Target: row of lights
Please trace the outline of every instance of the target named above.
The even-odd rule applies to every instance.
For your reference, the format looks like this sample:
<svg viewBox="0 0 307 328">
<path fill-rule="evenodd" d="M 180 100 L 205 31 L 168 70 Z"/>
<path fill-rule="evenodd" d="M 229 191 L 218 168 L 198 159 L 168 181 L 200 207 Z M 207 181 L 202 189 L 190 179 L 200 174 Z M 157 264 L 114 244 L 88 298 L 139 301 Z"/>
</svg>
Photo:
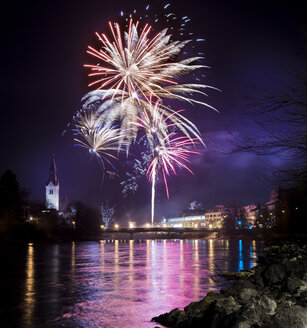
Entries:
<svg viewBox="0 0 307 328">
<path fill-rule="evenodd" d="M 132 229 L 136 228 L 135 223 L 131 222 L 129 222 L 129 229 Z M 149 223 L 147 223 L 143 226 L 146 228 L 149 228 L 153 226 Z M 119 229 L 119 224 L 114 224 L 114 229 L 117 230 Z M 192 226 L 195 228 L 198 228 L 199 226 L 200 225 L 196 223 Z M 181 228 L 183 228 L 183 226 L 184 225 L 180 224 L 176 227 Z M 213 225 L 211 224 L 208 226 L 210 230 L 211 229 L 213 228 Z M 105 225 L 100 225 L 101 229 L 105 229 Z M 162 224 L 162 227 L 167 227 L 167 225 L 166 224 Z M 75 224 L 75 222 L 72 223 Z"/>
</svg>

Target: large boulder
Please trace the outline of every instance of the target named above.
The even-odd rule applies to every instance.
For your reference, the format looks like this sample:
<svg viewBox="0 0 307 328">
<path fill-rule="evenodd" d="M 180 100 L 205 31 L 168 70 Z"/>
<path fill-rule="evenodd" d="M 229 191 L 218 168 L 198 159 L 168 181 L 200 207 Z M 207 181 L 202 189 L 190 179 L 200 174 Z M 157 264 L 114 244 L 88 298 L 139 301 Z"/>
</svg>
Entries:
<svg viewBox="0 0 307 328">
<path fill-rule="evenodd" d="M 307 326 L 307 309 L 303 308 L 303 307 L 298 305 L 294 305 L 289 307 L 285 306 L 279 306 L 277 310 L 276 314 L 272 319 L 265 327 L 284 328 L 306 328 Z"/>
<path fill-rule="evenodd" d="M 245 305 L 245 306 L 242 311 L 241 316 L 242 317 L 248 319 L 251 324 L 262 326 L 263 322 L 266 322 L 270 316 L 274 315 L 276 311 L 277 306 L 276 301 L 272 299 L 265 295 L 258 295 L 254 297 Z"/>
</svg>

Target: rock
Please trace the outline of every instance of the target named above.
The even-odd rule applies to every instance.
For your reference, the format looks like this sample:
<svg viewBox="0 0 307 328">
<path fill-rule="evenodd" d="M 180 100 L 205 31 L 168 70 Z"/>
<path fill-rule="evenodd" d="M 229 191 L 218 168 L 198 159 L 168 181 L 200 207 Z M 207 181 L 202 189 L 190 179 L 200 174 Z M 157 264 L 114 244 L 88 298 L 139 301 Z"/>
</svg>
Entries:
<svg viewBox="0 0 307 328">
<path fill-rule="evenodd" d="M 270 316 L 274 315 L 277 307 L 277 305 L 275 301 L 265 295 L 261 295 L 261 296 L 258 295 L 254 297 L 246 304 L 241 314 L 242 317 L 248 319 L 252 324 L 256 324 L 262 326 L 262 323 L 267 320 L 267 317 Z"/>
<path fill-rule="evenodd" d="M 246 279 L 254 275 L 255 273 L 255 271 L 253 270 L 241 270 L 243 271 L 235 272 L 228 272 L 221 275 L 221 276 L 230 280 L 245 279 Z"/>
<path fill-rule="evenodd" d="M 154 317 L 152 320 L 168 327 L 177 327 L 181 322 L 183 318 L 183 311 L 182 311 L 177 308 L 176 308 L 171 311 L 171 312 L 163 314 L 157 317 Z"/>
<path fill-rule="evenodd" d="M 284 328 L 306 328 L 307 326 L 307 309 L 305 309 L 301 306 L 295 305 L 294 306 L 288 307 L 283 306 L 279 306 L 275 316 L 272 319 L 265 327 Z"/>
<path fill-rule="evenodd" d="M 244 318 L 241 318 L 237 319 L 233 327 L 234 328 L 248 328 L 252 327 L 252 322 Z"/>
<path fill-rule="evenodd" d="M 235 313 L 240 310 L 241 306 L 242 305 L 238 304 L 232 296 L 224 297 L 217 300 L 210 305 L 207 310 L 205 315 L 202 320 L 202 325 L 198 325 L 200 327 L 216 328 L 219 327 L 223 328 L 232 327 L 235 321 Z M 190 327 L 197 327 L 195 324 Z"/>
<path fill-rule="evenodd" d="M 282 282 L 285 279 L 286 275 L 286 271 L 284 266 L 280 264 L 273 264 L 268 267 L 264 273 L 264 275 L 266 279 L 269 284 L 274 284 Z"/>
<path fill-rule="evenodd" d="M 233 298 L 238 298 L 243 289 L 256 289 L 256 287 L 251 281 L 247 280 L 239 280 L 230 286 L 225 287 L 221 288 L 220 293 L 227 297 L 230 296 L 235 297 Z"/>
<path fill-rule="evenodd" d="M 187 306 L 184 309 L 185 314 L 189 317 L 200 317 L 202 316 L 204 311 L 208 308 L 210 304 L 219 299 L 224 297 L 220 294 L 215 292 L 209 292 L 206 297 L 204 297 L 201 301 L 197 302 L 193 302 L 191 303 Z"/>
<path fill-rule="evenodd" d="M 288 291 L 292 294 L 296 292 L 299 288 L 302 288 L 300 292 L 305 291 L 303 290 L 307 288 L 307 283 L 306 283 L 302 280 L 297 278 L 287 277 L 287 283 L 286 283 Z"/>
<path fill-rule="evenodd" d="M 244 302 L 246 302 L 250 300 L 251 298 L 257 295 L 257 291 L 256 289 L 248 288 L 243 288 L 240 293 L 239 295 L 239 299 Z"/>
<path fill-rule="evenodd" d="M 221 315 L 227 315 L 233 312 L 234 312 L 238 311 L 241 307 L 242 306 L 238 304 L 232 296 L 225 298 L 221 298 L 217 300 L 213 303 L 214 307 L 215 310 Z"/>
</svg>

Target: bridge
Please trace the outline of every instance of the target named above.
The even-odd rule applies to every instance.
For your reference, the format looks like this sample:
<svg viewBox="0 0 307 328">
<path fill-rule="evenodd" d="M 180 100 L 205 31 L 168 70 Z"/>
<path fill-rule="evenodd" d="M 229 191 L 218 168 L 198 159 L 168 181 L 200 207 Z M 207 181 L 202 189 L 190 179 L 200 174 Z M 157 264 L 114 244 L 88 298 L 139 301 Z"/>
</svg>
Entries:
<svg viewBox="0 0 307 328">
<path fill-rule="evenodd" d="M 164 227 L 137 227 L 133 228 L 129 228 L 107 229 L 101 231 L 102 237 L 104 237 L 107 235 L 113 234 L 117 235 L 121 233 L 124 233 L 129 234 L 129 239 L 133 240 L 134 234 L 139 233 L 156 233 L 169 237 L 179 236 L 180 238 L 185 234 L 189 233 L 190 234 L 207 235 L 215 232 L 219 232 L 220 230 L 219 229 L 197 228 L 184 228 Z"/>
</svg>

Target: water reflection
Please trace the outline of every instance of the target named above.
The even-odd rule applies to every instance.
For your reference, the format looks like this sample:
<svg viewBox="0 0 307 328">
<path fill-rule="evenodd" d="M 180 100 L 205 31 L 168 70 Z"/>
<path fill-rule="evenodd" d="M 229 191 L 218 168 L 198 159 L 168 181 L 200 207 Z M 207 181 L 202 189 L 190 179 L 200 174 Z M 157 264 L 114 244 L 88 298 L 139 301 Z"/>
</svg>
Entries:
<svg viewBox="0 0 307 328">
<path fill-rule="evenodd" d="M 238 267 L 238 271 L 243 270 L 244 268 L 243 255 L 243 251 L 242 240 L 239 240 L 239 254 Z"/>
<path fill-rule="evenodd" d="M 24 293 L 23 298 L 23 327 L 36 327 L 44 323 L 44 328 L 75 327 L 107 328 L 120 327 L 156 327 L 150 321 L 152 317 L 177 307 L 182 308 L 192 301 L 197 301 L 211 290 L 218 290 L 225 282 L 218 274 L 227 271 L 235 271 L 239 268 L 247 269 L 256 263 L 262 244 L 258 242 L 217 240 L 149 240 L 145 242 L 133 241 L 112 241 L 73 243 L 35 247 L 31 243 L 27 246 L 25 274 L 23 284 Z M 11 304 L 14 302 L 14 295 L 9 295 Z M 20 327 L 13 323 L 7 327 Z"/>
<path fill-rule="evenodd" d="M 24 313 L 24 319 L 26 323 L 32 322 L 31 321 L 35 304 L 35 296 L 34 285 L 35 281 L 34 254 L 34 245 L 31 243 L 28 244 L 27 255 L 26 272 L 25 287 L 25 291 L 24 300 L 25 304 Z"/>
<path fill-rule="evenodd" d="M 214 273 L 215 269 L 215 265 L 214 261 L 215 257 L 214 246 L 213 241 L 214 240 L 210 239 L 208 241 L 208 259 L 209 261 L 208 266 L 210 274 L 209 278 L 208 276 L 209 286 L 209 291 L 211 291 L 215 290 L 215 283 L 213 279 L 212 280 L 212 276 Z"/>
<path fill-rule="evenodd" d="M 194 267 L 195 268 L 193 276 L 193 298 L 196 299 L 198 298 L 199 287 L 200 279 L 199 268 L 200 270 L 199 255 L 199 240 L 195 240 L 193 241 L 194 245 L 194 251 L 193 255 Z"/>
<path fill-rule="evenodd" d="M 254 240 L 253 239 L 252 244 L 250 247 L 250 268 L 251 268 L 257 264 L 257 260 L 256 245 L 256 241 Z"/>
</svg>

